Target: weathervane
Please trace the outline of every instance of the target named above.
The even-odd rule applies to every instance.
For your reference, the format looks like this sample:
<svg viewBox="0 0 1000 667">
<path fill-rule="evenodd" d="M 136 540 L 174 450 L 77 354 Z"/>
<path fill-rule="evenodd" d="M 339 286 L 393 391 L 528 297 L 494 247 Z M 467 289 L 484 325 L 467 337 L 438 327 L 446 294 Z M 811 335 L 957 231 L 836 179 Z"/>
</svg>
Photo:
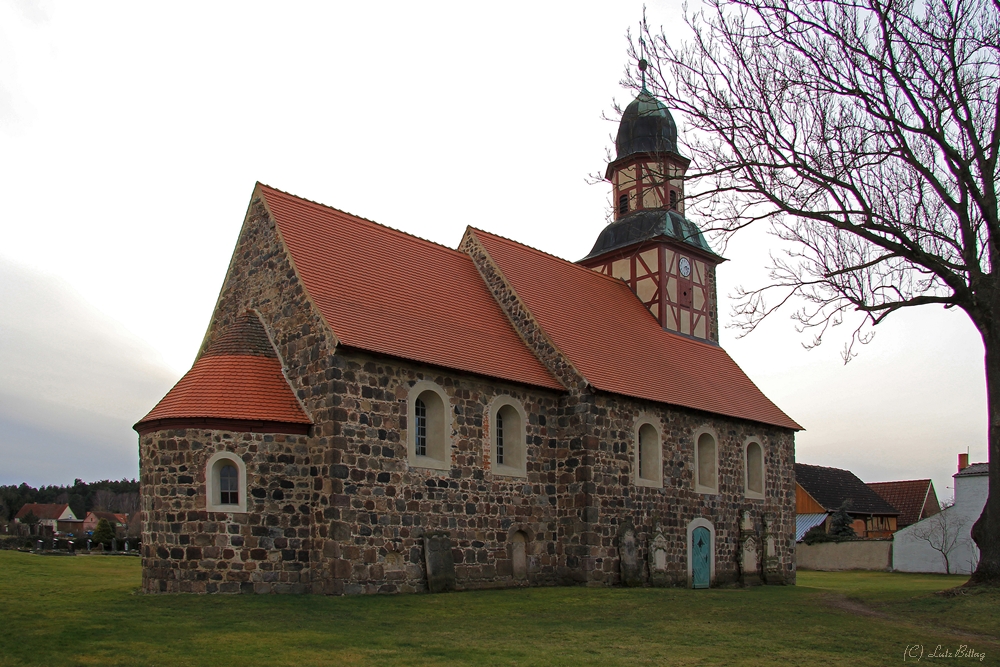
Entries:
<svg viewBox="0 0 1000 667">
<path fill-rule="evenodd" d="M 642 85 L 641 90 L 646 92 L 646 70 L 648 67 L 648 63 L 645 57 L 645 40 L 641 35 L 639 40 L 640 44 L 640 54 L 641 56 L 638 65 L 641 75 L 641 83 Z"/>
</svg>

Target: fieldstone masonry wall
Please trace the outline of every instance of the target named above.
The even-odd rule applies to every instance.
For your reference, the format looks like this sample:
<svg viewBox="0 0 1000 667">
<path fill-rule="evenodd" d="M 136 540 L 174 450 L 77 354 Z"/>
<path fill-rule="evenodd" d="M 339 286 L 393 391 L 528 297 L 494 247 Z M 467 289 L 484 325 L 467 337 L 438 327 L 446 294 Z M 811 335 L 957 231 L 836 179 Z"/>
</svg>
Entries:
<svg viewBox="0 0 1000 667">
<path fill-rule="evenodd" d="M 451 544 L 456 589 L 561 584 L 614 585 L 620 583 L 619 528 L 626 519 L 635 526 L 637 567 L 648 582 L 648 545 L 659 522 L 666 542 L 666 570 L 654 578 L 657 584 L 687 585 L 687 526 L 694 518 L 706 518 L 716 527 L 716 583 L 736 582 L 739 577 L 740 521 L 745 510 L 762 531 L 764 516 L 773 516 L 778 581 L 794 583 L 793 435 L 791 431 L 592 391 L 534 323 L 470 236 L 463 243 L 521 336 L 567 388 L 563 393 L 537 389 L 343 348 L 304 289 L 264 204 L 258 199 L 251 204 L 204 346 L 249 309 L 258 313 L 282 362 L 286 378 L 314 424 L 309 436 L 188 429 L 156 431 L 140 436 L 143 522 L 143 589 L 148 592 L 353 594 L 426 591 L 428 585 L 424 536 L 444 532 Z M 407 392 L 417 381 L 433 381 L 448 395 L 449 470 L 411 468 L 407 458 Z M 499 395 L 512 396 L 526 411 L 526 478 L 492 474 L 488 405 Z M 235 453 L 246 465 L 247 513 L 206 512 L 205 463 L 220 449 Z M 632 473 L 635 421 L 640 415 L 657 419 L 663 435 L 663 487 L 636 487 Z M 699 494 L 693 491 L 694 431 L 708 425 L 719 435 L 719 493 Z M 743 496 L 743 441 L 752 434 L 761 442 L 765 456 L 765 499 L 749 500 Z M 514 572 L 514 537 L 525 540 L 526 577 Z"/>
</svg>

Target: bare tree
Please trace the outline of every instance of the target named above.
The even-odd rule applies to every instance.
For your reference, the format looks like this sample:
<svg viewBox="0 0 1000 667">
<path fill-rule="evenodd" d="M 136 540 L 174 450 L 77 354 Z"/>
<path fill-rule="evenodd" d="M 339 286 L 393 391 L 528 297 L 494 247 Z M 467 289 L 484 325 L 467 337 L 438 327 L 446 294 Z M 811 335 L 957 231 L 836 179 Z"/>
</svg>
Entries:
<svg viewBox="0 0 1000 667">
<path fill-rule="evenodd" d="M 972 531 L 982 555 L 972 582 L 1000 584 L 1000 276 L 994 270 L 1000 258 L 997 190 L 1000 132 L 1000 0 L 705 0 L 706 9 L 686 17 L 694 39 L 675 48 L 644 24 L 641 36 L 648 49 L 648 88 L 687 120 L 685 151 L 693 159 L 686 209 L 707 218 L 723 243 L 745 226 L 767 220 L 786 251 L 772 254 L 771 281 L 761 288 L 740 290 L 734 312 L 745 334 L 782 305 L 796 303 L 797 327 L 813 334 L 810 345 L 819 344 L 829 327 L 852 320 L 844 361 L 853 357 L 855 343 L 868 341 L 874 326 L 900 308 L 932 304 L 964 309 L 979 331 L 984 342 L 989 421 L 990 499 Z M 625 82 L 639 87 L 634 71 Z"/>
<path fill-rule="evenodd" d="M 966 546 L 969 539 L 966 535 L 967 519 L 950 510 L 952 503 L 948 503 L 940 512 L 915 524 L 912 531 L 914 537 L 928 544 L 931 548 L 940 553 L 944 561 L 947 574 L 951 574 L 951 556 L 957 548 Z"/>
<path fill-rule="evenodd" d="M 92 494 L 92 507 L 94 511 L 111 511 L 111 505 L 115 502 L 117 494 L 110 490 L 106 489 L 99 489 Z"/>
<path fill-rule="evenodd" d="M 138 493 L 132 492 L 118 493 L 109 505 L 109 509 L 113 512 L 126 514 L 130 517 L 139 512 L 140 504 L 140 497 Z"/>
</svg>

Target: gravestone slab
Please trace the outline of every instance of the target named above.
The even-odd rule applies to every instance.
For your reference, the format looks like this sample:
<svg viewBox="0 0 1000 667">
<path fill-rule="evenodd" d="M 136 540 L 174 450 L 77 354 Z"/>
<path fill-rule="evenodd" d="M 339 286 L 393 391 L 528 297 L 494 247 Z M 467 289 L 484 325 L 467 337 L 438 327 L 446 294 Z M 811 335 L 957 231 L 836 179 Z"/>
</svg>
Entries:
<svg viewBox="0 0 1000 667">
<path fill-rule="evenodd" d="M 626 586 L 639 586 L 643 584 L 642 567 L 638 557 L 638 539 L 636 529 L 630 520 L 626 519 L 619 527 L 618 545 L 620 569 L 622 584 Z"/>
<path fill-rule="evenodd" d="M 436 593 L 455 590 L 456 584 L 456 574 L 449 532 L 427 532 L 423 538 L 428 587 L 429 592 Z"/>
<path fill-rule="evenodd" d="M 653 539 L 650 541 L 648 549 L 648 565 L 650 582 L 653 586 L 662 587 L 667 586 L 671 583 L 667 565 L 668 561 L 668 541 L 664 535 L 661 524 L 657 523 L 655 529 Z"/>
<path fill-rule="evenodd" d="M 761 585 L 760 566 L 760 540 L 749 512 L 744 511 L 741 525 L 740 542 L 741 540 L 740 559 L 741 583 L 746 586 Z"/>
<path fill-rule="evenodd" d="M 775 518 L 770 514 L 765 516 L 763 523 L 764 524 L 763 539 L 765 547 L 763 562 L 763 578 L 765 583 L 770 584 L 785 584 L 784 579 L 780 572 L 779 561 L 776 548 L 775 527 Z"/>
</svg>

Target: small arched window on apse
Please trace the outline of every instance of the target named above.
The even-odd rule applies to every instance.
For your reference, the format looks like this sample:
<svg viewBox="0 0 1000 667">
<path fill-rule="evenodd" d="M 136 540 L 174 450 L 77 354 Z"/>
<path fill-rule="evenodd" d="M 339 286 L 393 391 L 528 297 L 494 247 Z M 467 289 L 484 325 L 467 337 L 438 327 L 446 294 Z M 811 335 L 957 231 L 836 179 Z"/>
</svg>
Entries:
<svg viewBox="0 0 1000 667">
<path fill-rule="evenodd" d="M 231 512 L 246 512 L 246 486 L 247 482 L 245 465 L 241 458 L 232 452 L 222 451 L 215 454 L 210 458 L 206 466 L 206 509 L 210 511 Z"/>
<path fill-rule="evenodd" d="M 764 499 L 764 462 L 763 449 L 760 443 L 755 440 L 748 440 L 744 446 L 745 494 L 747 498 Z"/>
<path fill-rule="evenodd" d="M 434 383 L 423 381 L 414 384 L 409 393 L 407 410 L 408 426 L 407 431 L 408 459 L 410 466 L 445 470 L 450 469 L 451 461 L 449 410 L 450 401 L 442 389 Z"/>
<path fill-rule="evenodd" d="M 498 397 L 490 404 L 489 415 L 492 470 L 494 474 L 517 477 L 526 477 L 526 415 L 521 404 L 509 396 L 503 395 Z"/>
<path fill-rule="evenodd" d="M 640 486 L 662 487 L 662 452 L 661 437 L 658 430 L 649 419 L 638 421 L 635 438 L 636 442 L 634 468 L 636 472 L 635 483 Z"/>
<path fill-rule="evenodd" d="M 718 448 L 716 436 L 710 429 L 705 428 L 695 432 L 695 491 L 702 493 L 718 493 Z"/>
</svg>

